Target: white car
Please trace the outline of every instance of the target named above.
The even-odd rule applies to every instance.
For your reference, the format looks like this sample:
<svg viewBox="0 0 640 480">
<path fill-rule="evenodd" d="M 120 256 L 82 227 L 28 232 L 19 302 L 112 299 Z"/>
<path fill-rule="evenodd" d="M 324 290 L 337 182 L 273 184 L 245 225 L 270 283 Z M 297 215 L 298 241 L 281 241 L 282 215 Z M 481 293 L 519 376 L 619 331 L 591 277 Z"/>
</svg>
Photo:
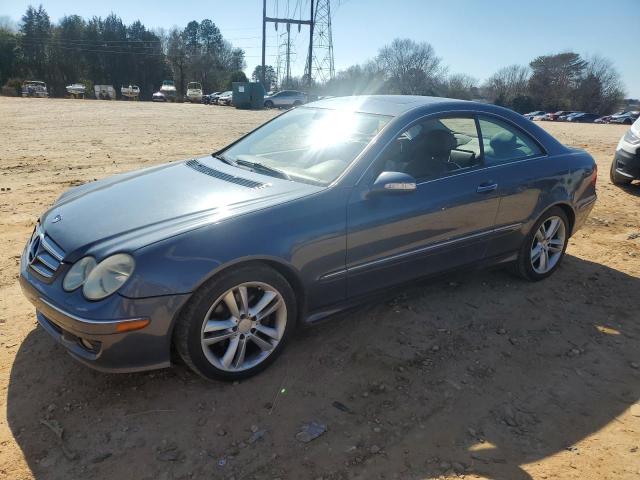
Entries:
<svg viewBox="0 0 640 480">
<path fill-rule="evenodd" d="M 203 95 L 202 84 L 199 82 L 190 82 L 187 86 L 186 99 L 191 103 L 201 103 Z"/>
<path fill-rule="evenodd" d="M 23 82 L 21 91 L 22 97 L 27 97 L 48 98 L 48 92 L 46 83 L 41 81 L 28 80 Z"/>
<path fill-rule="evenodd" d="M 613 184 L 620 185 L 628 184 L 635 179 L 640 179 L 640 118 L 638 118 L 620 140 L 617 146 L 616 152 L 610 170 L 610 177 Z"/>
<path fill-rule="evenodd" d="M 291 90 L 286 90 L 270 95 L 264 96 L 264 108 L 289 108 L 301 105 L 307 102 L 307 95 L 302 92 Z"/>
<path fill-rule="evenodd" d="M 219 95 L 217 99 L 217 104 L 220 105 L 231 105 L 232 103 L 232 98 L 233 92 L 231 91 L 226 91 Z"/>
</svg>

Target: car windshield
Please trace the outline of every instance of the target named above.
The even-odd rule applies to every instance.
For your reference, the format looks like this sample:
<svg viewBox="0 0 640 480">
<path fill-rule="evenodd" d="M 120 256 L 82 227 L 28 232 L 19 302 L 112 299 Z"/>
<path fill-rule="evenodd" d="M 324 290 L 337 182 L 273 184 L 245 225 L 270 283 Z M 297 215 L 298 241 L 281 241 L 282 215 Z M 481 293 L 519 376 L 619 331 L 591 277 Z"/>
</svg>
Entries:
<svg viewBox="0 0 640 480">
<path fill-rule="evenodd" d="M 328 185 L 339 177 L 377 134 L 389 121 L 392 117 L 347 111 L 310 108 L 304 107 L 293 110 L 278 117 L 249 135 L 219 154 L 223 159 L 247 167 L 252 164 L 272 169 L 271 174 L 267 168 L 254 168 L 262 173 L 285 177 L 297 181 L 319 185 Z"/>
</svg>

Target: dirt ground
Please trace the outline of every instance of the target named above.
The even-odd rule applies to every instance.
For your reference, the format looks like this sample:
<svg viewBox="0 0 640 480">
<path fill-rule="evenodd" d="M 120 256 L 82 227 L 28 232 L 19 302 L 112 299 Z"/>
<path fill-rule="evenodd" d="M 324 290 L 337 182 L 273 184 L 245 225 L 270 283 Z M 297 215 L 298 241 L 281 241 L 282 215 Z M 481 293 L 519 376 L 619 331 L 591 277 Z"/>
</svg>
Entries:
<svg viewBox="0 0 640 480">
<path fill-rule="evenodd" d="M 0 405 L 0 478 L 7 479 L 319 479 L 423 479 L 440 478 L 624 480 L 640 478 L 640 186 L 621 189 L 610 185 L 608 170 L 616 144 L 626 126 L 541 123 L 565 144 L 587 149 L 599 162 L 598 202 L 586 226 L 572 238 L 563 267 L 551 278 L 536 284 L 525 283 L 500 270 L 462 273 L 421 283 L 394 297 L 358 308 L 313 328 L 300 331 L 279 360 L 263 374 L 237 384 L 205 382 L 182 366 L 156 372 L 122 375 L 99 374 L 75 362 L 36 325 L 33 307 L 22 297 L 17 281 L 19 256 L 38 215 L 68 187 L 127 170 L 210 152 L 271 117 L 273 112 L 238 111 L 224 106 L 0 98 Z M 308 444 L 294 438 L 305 423 L 315 421 L 326 425 L 326 433 Z"/>
</svg>

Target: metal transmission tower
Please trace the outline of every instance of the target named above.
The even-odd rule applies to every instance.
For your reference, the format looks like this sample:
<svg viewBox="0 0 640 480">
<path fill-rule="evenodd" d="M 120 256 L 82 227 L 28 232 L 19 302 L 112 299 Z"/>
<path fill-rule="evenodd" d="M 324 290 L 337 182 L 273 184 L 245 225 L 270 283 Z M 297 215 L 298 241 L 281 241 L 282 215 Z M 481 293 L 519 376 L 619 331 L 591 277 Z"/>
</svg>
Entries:
<svg viewBox="0 0 640 480">
<path fill-rule="evenodd" d="M 334 63 L 331 27 L 331 13 L 330 6 L 331 0 L 309 0 L 310 10 L 309 20 L 290 18 L 279 18 L 278 14 L 274 17 L 267 17 L 267 0 L 263 0 L 262 65 L 261 81 L 265 85 L 266 31 L 267 23 L 274 23 L 277 29 L 278 24 L 285 24 L 287 28 L 286 50 L 284 54 L 286 64 L 284 68 L 285 72 L 285 78 L 290 79 L 290 67 L 291 49 L 290 28 L 291 24 L 297 25 L 299 32 L 302 25 L 309 25 L 309 47 L 305 70 L 305 77 L 310 87 L 314 80 L 324 82 L 334 77 Z M 279 50 L 277 69 L 281 71 L 281 61 L 282 55 Z"/>
<path fill-rule="evenodd" d="M 334 78 L 335 73 L 331 23 L 331 0 L 311 0 L 312 5 L 311 9 L 313 22 L 312 31 L 312 47 L 310 47 L 310 54 L 305 71 L 305 75 L 308 75 L 309 81 L 313 80 L 323 83 Z M 315 2 L 315 9 L 313 5 Z"/>
<path fill-rule="evenodd" d="M 276 75 L 278 86 L 281 88 L 289 88 L 291 83 L 291 67 L 292 59 L 296 58 L 295 44 L 292 40 L 291 35 L 291 24 L 286 24 L 286 31 L 279 35 Z"/>
</svg>

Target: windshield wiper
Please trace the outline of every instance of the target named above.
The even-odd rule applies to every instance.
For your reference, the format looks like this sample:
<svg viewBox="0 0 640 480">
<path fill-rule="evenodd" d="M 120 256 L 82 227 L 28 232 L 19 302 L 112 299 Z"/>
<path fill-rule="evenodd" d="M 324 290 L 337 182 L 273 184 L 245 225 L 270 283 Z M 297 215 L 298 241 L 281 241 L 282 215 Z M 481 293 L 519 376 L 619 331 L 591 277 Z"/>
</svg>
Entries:
<svg viewBox="0 0 640 480">
<path fill-rule="evenodd" d="M 212 154 L 211 155 L 212 157 L 226 164 L 233 166 L 237 166 L 237 164 L 233 161 L 227 158 L 221 154 L 220 155 Z"/>
<path fill-rule="evenodd" d="M 240 165 L 248 167 L 254 170 L 259 171 L 288 180 L 291 180 L 290 176 L 285 172 L 276 168 L 268 166 L 264 164 L 241 159 L 236 159 L 236 165 Z"/>
</svg>

